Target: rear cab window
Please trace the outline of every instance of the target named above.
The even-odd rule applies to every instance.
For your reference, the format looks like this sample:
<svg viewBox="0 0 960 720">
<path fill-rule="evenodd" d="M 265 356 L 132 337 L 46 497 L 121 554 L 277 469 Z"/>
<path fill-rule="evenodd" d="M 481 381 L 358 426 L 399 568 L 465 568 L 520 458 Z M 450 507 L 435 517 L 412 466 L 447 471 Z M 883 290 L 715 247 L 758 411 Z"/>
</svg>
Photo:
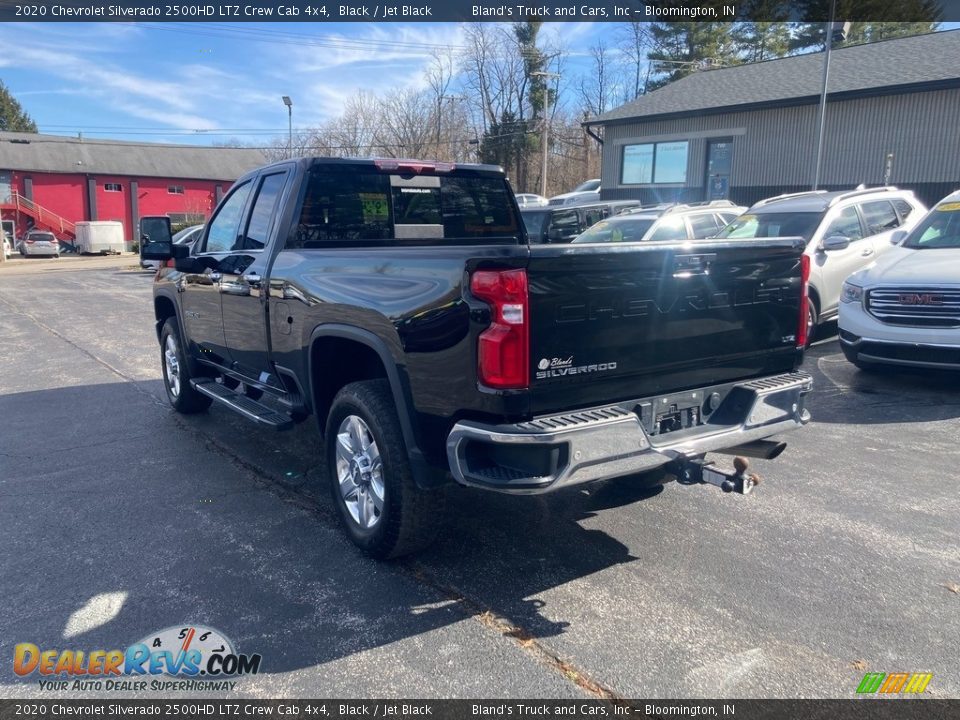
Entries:
<svg viewBox="0 0 960 720">
<path fill-rule="evenodd" d="M 424 244 L 463 243 L 520 243 L 522 231 L 509 187 L 503 177 L 474 171 L 431 174 L 384 170 L 366 165 L 338 165 L 320 165 L 310 169 L 299 221 L 287 243 L 287 247 L 314 248 L 342 245 Z"/>
</svg>

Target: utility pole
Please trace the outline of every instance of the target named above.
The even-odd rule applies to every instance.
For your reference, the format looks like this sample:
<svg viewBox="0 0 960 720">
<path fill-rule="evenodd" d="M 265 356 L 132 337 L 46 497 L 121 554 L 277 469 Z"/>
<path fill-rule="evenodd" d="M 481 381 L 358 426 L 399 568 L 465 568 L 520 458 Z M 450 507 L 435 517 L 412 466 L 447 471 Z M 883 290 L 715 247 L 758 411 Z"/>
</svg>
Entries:
<svg viewBox="0 0 960 720">
<path fill-rule="evenodd" d="M 831 50 L 835 39 L 842 41 L 846 38 L 850 23 L 835 23 L 836 0 L 831 0 L 829 19 L 825 27 L 825 58 L 819 110 L 819 118 L 817 138 L 817 151 L 815 173 L 812 189 L 818 190 L 821 179 L 825 138 L 825 117 L 828 87 Z"/>
<path fill-rule="evenodd" d="M 292 150 L 292 99 L 288 96 L 282 96 L 283 103 L 287 106 L 288 110 L 288 158 L 292 158 L 293 155 Z"/>
<path fill-rule="evenodd" d="M 544 112 L 542 136 L 543 153 L 542 158 L 541 194 L 544 198 L 547 194 L 548 151 L 549 127 L 550 118 L 549 115 L 549 88 L 546 81 L 544 83 Z M 530 74 L 532 77 L 557 78 L 561 76 L 557 73 L 551 73 L 544 71 L 537 71 Z"/>
</svg>

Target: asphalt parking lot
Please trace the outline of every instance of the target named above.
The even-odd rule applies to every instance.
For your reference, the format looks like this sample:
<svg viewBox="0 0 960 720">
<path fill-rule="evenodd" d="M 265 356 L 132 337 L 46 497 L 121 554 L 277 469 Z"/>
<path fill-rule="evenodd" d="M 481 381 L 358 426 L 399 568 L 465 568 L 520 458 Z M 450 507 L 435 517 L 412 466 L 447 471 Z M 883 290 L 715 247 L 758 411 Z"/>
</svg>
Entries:
<svg viewBox="0 0 960 720">
<path fill-rule="evenodd" d="M 35 680 L 19 680 L 10 669 L 14 643 L 31 642 L 46 648 L 121 648 L 163 628 L 190 621 L 220 629 L 243 651 L 263 654 L 263 672 L 240 680 L 233 697 L 851 697 L 864 672 L 933 672 L 928 695 L 960 697 L 960 496 L 957 484 L 960 377 L 926 372 L 863 373 L 844 361 L 834 338 L 817 343 L 804 364 L 817 383 L 808 403 L 815 421 L 787 438 L 790 447 L 778 460 L 753 464 L 765 480 L 752 496 L 729 496 L 710 486 L 648 488 L 629 478 L 544 498 L 511 498 L 451 488 L 448 518 L 436 546 L 412 560 L 380 564 L 366 559 L 342 536 L 327 497 L 315 427 L 310 421 L 283 435 L 260 429 L 220 408 L 188 419 L 171 412 L 164 398 L 150 296 L 152 279 L 128 256 L 101 261 L 18 260 L 0 267 L 0 572 L 8 604 L 0 619 L 0 692 L 5 698 L 43 695 Z"/>
</svg>

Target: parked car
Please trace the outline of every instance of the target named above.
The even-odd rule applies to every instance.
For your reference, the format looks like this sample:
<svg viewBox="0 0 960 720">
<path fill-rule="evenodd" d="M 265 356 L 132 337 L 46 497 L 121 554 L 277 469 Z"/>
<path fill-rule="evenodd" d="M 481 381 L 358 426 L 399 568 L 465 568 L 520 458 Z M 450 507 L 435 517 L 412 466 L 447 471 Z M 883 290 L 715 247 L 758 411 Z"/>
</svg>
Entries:
<svg viewBox="0 0 960 720">
<path fill-rule="evenodd" d="M 572 191 L 551 197 L 549 200 L 549 206 L 560 206 L 600 200 L 600 179 L 590 179 L 579 185 Z"/>
<path fill-rule="evenodd" d="M 529 193 L 520 193 L 515 196 L 520 208 L 533 207 L 544 207 L 549 204 L 548 200 L 541 195 Z"/>
<path fill-rule="evenodd" d="M 521 210 L 521 217 L 531 244 L 568 243 L 594 224 L 606 218 L 640 206 L 640 201 L 627 200 L 589 203 L 570 207 L 529 208 Z"/>
<path fill-rule="evenodd" d="M 174 234 L 172 238 L 173 243 L 177 245 L 186 245 L 192 248 L 201 237 L 204 224 L 187 227 Z M 146 269 L 156 270 L 160 265 L 159 261 L 143 259 L 143 245 L 141 242 L 141 255 L 140 266 Z"/>
<path fill-rule="evenodd" d="M 688 482 L 707 481 L 731 491 L 749 492 L 753 482 L 742 465 L 729 471 L 704 460 L 709 451 L 774 458 L 784 444 L 763 439 L 807 423 L 804 399 L 812 380 L 798 369 L 801 359 L 807 262 L 799 239 L 747 240 L 712 249 L 708 261 L 731 271 L 712 274 L 674 271 L 697 265 L 685 243 L 561 248 L 528 245 L 504 171 L 488 165 L 456 166 L 419 161 L 302 158 L 275 163 L 240 177 L 216 208 L 194 256 L 172 243 L 167 217 L 143 218 L 147 259 L 164 261 L 154 280 L 153 304 L 164 385 L 170 405 L 181 413 L 202 412 L 213 402 L 263 426 L 283 430 L 316 414 L 324 435 L 327 479 L 336 512 L 353 542 L 376 557 L 399 556 L 429 543 L 445 518 L 441 486 L 451 477 L 461 485 L 524 496 L 668 465 Z M 264 392 L 258 401 L 217 381 L 223 377 Z"/>
<path fill-rule="evenodd" d="M 10 258 L 13 253 L 13 244 L 9 236 L 4 231 L 3 236 L 3 252 L 5 258 Z"/>
<path fill-rule="evenodd" d="M 668 205 L 627 210 L 620 214 L 600 221 L 575 238 L 572 243 L 661 241 L 673 241 L 702 239 L 716 235 L 718 231 L 747 209 L 726 201 L 713 201 L 709 203 Z"/>
<path fill-rule="evenodd" d="M 843 285 L 840 301 L 839 324 L 840 346 L 848 360 L 862 369 L 871 369 L 881 364 L 929 368 L 960 369 L 960 192 L 955 192 L 942 200 L 910 231 L 898 230 L 893 235 L 891 249 L 870 266 L 852 274 Z"/>
<path fill-rule="evenodd" d="M 757 203 L 718 233 L 718 237 L 734 239 L 785 236 L 800 236 L 807 241 L 807 255 L 811 257 L 809 317 L 808 339 L 812 339 L 819 324 L 836 319 L 838 314 L 840 293 L 843 282 L 850 274 L 877 260 L 879 256 L 891 248 L 890 237 L 898 228 L 911 229 L 927 209 L 911 192 L 890 186 L 848 191 L 811 191 L 778 196 Z"/>
<path fill-rule="evenodd" d="M 60 258 L 60 243 L 52 232 L 39 230 L 30 230 L 24 235 L 19 244 L 19 251 L 22 256 L 50 256 Z"/>
</svg>

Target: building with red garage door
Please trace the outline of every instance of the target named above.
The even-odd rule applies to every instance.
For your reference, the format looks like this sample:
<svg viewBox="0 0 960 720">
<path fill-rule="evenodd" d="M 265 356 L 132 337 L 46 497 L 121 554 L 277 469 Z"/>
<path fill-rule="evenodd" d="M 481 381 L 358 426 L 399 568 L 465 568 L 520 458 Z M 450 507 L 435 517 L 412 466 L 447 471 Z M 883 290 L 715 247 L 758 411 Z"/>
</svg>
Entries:
<svg viewBox="0 0 960 720">
<path fill-rule="evenodd" d="M 63 241 L 72 242 L 75 235 L 75 222 L 86 220 L 116 220 L 123 223 L 126 242 L 134 241 L 139 217 L 151 215 L 168 215 L 174 224 L 196 224 L 204 222 L 222 196 L 237 177 L 266 162 L 262 152 L 252 149 L 220 148 L 87 139 L 0 131 L 0 211 L 3 221 L 13 221 L 17 237 L 32 227 L 51 230 Z"/>
</svg>

